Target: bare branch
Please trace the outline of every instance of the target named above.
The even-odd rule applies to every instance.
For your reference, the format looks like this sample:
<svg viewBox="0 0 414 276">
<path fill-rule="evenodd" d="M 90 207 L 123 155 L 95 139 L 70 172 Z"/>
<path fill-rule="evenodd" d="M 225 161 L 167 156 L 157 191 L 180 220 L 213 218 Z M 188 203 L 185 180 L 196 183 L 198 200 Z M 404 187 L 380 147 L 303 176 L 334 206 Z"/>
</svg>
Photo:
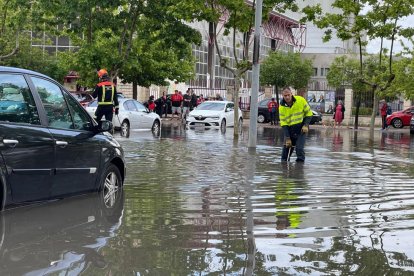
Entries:
<svg viewBox="0 0 414 276">
<path fill-rule="evenodd" d="M 235 70 L 227 65 L 224 61 L 224 60 L 221 55 L 220 49 L 218 45 L 217 38 L 217 30 L 216 23 L 213 23 L 214 35 L 215 39 L 214 42 L 215 46 L 220 62 L 220 66 L 227 69 L 228 70 L 234 75 L 235 74 Z"/>
<path fill-rule="evenodd" d="M 235 60 L 235 64 L 238 65 L 239 63 L 237 55 L 236 38 L 236 29 L 235 24 L 236 18 L 234 18 L 233 29 L 233 53 Z M 234 16 L 236 17 L 236 13 Z"/>
</svg>

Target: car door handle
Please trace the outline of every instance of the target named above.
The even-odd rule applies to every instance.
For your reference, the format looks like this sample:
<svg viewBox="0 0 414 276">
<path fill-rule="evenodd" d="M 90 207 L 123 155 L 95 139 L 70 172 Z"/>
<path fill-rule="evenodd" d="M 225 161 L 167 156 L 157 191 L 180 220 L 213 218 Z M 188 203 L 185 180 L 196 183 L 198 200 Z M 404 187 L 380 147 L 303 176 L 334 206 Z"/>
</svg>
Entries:
<svg viewBox="0 0 414 276">
<path fill-rule="evenodd" d="M 56 145 L 63 148 L 67 146 L 68 144 L 68 142 L 64 141 L 56 141 L 56 143 L 55 141 Z"/>
<path fill-rule="evenodd" d="M 3 139 L 3 143 L 12 147 L 15 147 L 19 142 L 18 140 L 10 139 Z"/>
</svg>

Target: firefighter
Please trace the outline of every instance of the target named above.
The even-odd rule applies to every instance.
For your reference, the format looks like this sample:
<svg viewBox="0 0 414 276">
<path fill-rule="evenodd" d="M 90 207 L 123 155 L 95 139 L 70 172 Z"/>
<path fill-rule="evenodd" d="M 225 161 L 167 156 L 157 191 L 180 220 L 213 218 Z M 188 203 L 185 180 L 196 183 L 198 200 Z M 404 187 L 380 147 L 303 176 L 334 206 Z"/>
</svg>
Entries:
<svg viewBox="0 0 414 276">
<path fill-rule="evenodd" d="M 116 115 L 118 115 L 119 109 L 119 104 L 117 96 L 117 91 L 115 86 L 110 80 L 107 70 L 103 69 L 98 71 L 99 82 L 96 86 L 92 95 L 94 98 L 98 97 L 98 106 L 95 113 L 95 118 L 99 123 L 104 115 L 105 119 L 112 122 L 113 115 L 114 109 Z"/>
<path fill-rule="evenodd" d="M 281 161 L 287 161 L 292 152 L 292 147 L 296 147 L 296 153 L 297 157 L 296 162 L 305 162 L 305 154 L 304 150 L 306 134 L 308 133 L 310 122 L 313 114 L 308 104 L 304 98 L 300 96 L 293 96 L 290 88 L 284 88 L 282 93 L 283 99 L 279 107 L 280 124 L 283 130 L 285 139 L 285 143 L 283 147 Z"/>
</svg>

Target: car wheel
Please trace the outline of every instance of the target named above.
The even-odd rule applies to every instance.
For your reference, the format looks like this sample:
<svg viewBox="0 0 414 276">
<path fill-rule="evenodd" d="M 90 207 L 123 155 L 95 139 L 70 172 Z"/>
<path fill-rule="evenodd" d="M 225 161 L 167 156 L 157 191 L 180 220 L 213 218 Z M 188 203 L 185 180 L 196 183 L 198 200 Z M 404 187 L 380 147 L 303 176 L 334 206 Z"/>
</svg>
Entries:
<svg viewBox="0 0 414 276">
<path fill-rule="evenodd" d="M 397 118 L 392 121 L 392 126 L 395 128 L 403 128 L 403 124 L 401 119 Z"/>
<path fill-rule="evenodd" d="M 152 129 L 153 134 L 158 136 L 160 133 L 160 129 L 161 127 L 160 122 L 159 120 L 155 120 L 154 122 L 151 131 Z"/>
<path fill-rule="evenodd" d="M 258 114 L 257 122 L 260 123 L 264 123 L 265 121 L 266 120 L 264 115 L 262 114 Z"/>
<path fill-rule="evenodd" d="M 110 208 L 114 207 L 120 199 L 122 195 L 122 180 L 120 172 L 117 166 L 110 164 L 105 170 L 101 180 L 100 186 L 102 198 L 102 201 L 105 207 Z"/>
<path fill-rule="evenodd" d="M 226 121 L 224 118 L 221 122 L 220 127 L 222 129 L 226 129 Z"/>
<path fill-rule="evenodd" d="M 130 135 L 130 126 L 128 121 L 124 120 L 121 125 L 121 136 L 125 137 L 129 137 Z"/>
</svg>

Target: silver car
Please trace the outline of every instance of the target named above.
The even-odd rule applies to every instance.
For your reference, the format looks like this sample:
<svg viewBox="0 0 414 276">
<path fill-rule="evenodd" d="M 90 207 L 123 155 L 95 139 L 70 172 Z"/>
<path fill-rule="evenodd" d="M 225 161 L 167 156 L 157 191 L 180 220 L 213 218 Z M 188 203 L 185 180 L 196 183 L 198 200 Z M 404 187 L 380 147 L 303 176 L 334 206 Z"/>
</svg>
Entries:
<svg viewBox="0 0 414 276">
<path fill-rule="evenodd" d="M 151 130 L 157 137 L 160 133 L 161 127 L 161 120 L 158 114 L 151 112 L 141 103 L 133 99 L 125 98 L 119 98 L 119 114 L 114 116 L 112 122 L 115 128 L 116 129 L 120 129 L 122 135 L 120 136 L 129 137 L 131 130 Z M 86 109 L 88 113 L 94 116 L 97 106 L 97 102 L 95 99 Z"/>
</svg>

